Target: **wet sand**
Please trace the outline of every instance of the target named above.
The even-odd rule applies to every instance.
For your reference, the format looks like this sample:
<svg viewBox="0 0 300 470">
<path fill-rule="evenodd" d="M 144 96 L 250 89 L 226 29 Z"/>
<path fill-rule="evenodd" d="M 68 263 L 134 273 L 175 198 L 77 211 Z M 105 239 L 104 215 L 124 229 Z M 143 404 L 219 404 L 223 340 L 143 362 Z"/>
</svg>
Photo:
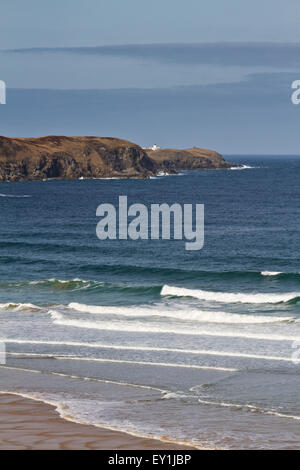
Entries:
<svg viewBox="0 0 300 470">
<path fill-rule="evenodd" d="M 78 449 L 91 450 L 142 450 L 146 449 L 163 450 L 192 450 L 192 447 L 164 442 L 159 440 L 136 437 L 122 432 L 113 431 L 88 425 L 74 423 L 61 418 L 57 412 L 54 406 L 12 394 L 2 394 L 0 398 L 0 450 L 48 450 L 74 450 Z"/>
</svg>

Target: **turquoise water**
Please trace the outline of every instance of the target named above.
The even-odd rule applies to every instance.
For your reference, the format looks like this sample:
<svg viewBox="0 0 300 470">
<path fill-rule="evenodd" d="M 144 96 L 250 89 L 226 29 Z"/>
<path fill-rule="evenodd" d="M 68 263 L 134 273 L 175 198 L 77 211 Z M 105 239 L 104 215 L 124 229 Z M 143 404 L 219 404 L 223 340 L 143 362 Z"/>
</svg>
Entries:
<svg viewBox="0 0 300 470">
<path fill-rule="evenodd" d="M 292 362 L 292 356 L 300 347 L 294 341 L 300 341 L 299 184 L 300 160 L 295 157 L 250 157 L 227 157 L 245 165 L 246 169 L 189 172 L 147 180 L 95 180 L 0 183 L 0 332 L 7 349 L 7 361 L 0 369 L 0 390 L 23 394 L 56 404 L 61 414 L 79 421 L 126 431 L 131 433 L 220 448 L 299 448 L 300 405 L 299 400 L 299 364 Z M 128 195 L 128 203 L 205 203 L 205 245 L 201 251 L 186 251 L 181 240 L 100 241 L 96 236 L 96 207 L 105 201 L 117 205 L 119 195 Z"/>
</svg>

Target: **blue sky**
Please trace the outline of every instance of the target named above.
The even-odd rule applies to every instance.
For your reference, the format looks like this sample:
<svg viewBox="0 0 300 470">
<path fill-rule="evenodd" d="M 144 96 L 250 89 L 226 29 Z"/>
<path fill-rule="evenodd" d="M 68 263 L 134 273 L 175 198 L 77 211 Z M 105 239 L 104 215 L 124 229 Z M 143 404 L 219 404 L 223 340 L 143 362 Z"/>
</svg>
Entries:
<svg viewBox="0 0 300 470">
<path fill-rule="evenodd" d="M 1 133 L 8 135 L 34 135 L 54 133 L 114 135 L 134 140 L 143 145 L 149 145 L 154 141 L 163 146 L 209 146 L 223 153 L 300 153 L 296 131 L 300 117 L 300 109 L 290 103 L 290 85 L 293 80 L 300 79 L 300 0 L 253 0 L 249 2 L 238 0 L 154 0 L 150 1 L 140 0 L 54 0 L 50 3 L 37 0 L 2 0 L 0 20 L 0 79 L 6 81 L 8 89 L 7 105 L 0 107 Z M 94 90 L 103 91 L 96 94 L 93 103 L 90 94 L 74 93 L 72 105 L 67 90 Z M 44 95 L 30 90 L 51 89 L 64 90 L 68 94 Z M 34 102 L 32 114 L 25 108 L 32 98 Z M 145 109 L 144 122 L 148 129 L 143 129 L 141 109 Z M 57 102 L 59 96 L 67 109 L 63 109 Z M 90 114 L 87 119 L 77 119 L 85 113 Z M 20 95 L 15 89 L 26 89 Z M 108 118 L 103 120 L 103 111 Z M 164 126 L 155 124 L 162 121 Z M 26 121 L 20 118 L 27 115 Z M 150 105 L 152 99 L 155 107 Z"/>
<path fill-rule="evenodd" d="M 138 43 L 163 43 L 237 41 L 270 41 L 287 42 L 300 40 L 299 24 L 300 20 L 300 6 L 298 0 L 221 0 L 131 0 L 53 0 L 49 1 L 31 0 L 1 0 L 0 39 L 1 48 L 79 46 Z"/>
</svg>

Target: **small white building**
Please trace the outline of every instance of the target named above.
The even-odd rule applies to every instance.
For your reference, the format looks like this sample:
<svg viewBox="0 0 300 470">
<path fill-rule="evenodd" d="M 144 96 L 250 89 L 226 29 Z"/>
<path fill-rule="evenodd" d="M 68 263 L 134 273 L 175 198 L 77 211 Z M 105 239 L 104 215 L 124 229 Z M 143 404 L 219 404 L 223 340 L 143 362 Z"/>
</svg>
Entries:
<svg viewBox="0 0 300 470">
<path fill-rule="evenodd" d="M 155 144 L 151 147 L 145 147 L 142 149 L 149 150 L 155 151 L 160 149 L 160 147 Z"/>
<path fill-rule="evenodd" d="M 153 151 L 159 150 L 161 148 L 155 144 L 154 144 L 152 148 Z"/>
</svg>

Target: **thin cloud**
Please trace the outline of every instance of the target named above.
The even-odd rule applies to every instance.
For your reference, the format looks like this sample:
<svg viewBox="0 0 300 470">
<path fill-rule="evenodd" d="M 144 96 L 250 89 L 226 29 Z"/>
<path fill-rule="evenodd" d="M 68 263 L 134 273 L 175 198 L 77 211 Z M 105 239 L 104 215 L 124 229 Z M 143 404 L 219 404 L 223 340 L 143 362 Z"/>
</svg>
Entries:
<svg viewBox="0 0 300 470">
<path fill-rule="evenodd" d="M 300 69 L 299 61 L 300 53 L 300 43 L 210 43 L 188 44 L 183 43 L 181 44 L 140 44 L 85 47 L 37 48 L 15 49 L 5 50 L 6 53 L 13 54 L 70 54 L 90 56 L 128 58 L 146 61 L 152 61 L 160 63 L 195 65 L 205 64 L 208 65 L 249 67 L 250 66 L 292 69 Z"/>
</svg>

